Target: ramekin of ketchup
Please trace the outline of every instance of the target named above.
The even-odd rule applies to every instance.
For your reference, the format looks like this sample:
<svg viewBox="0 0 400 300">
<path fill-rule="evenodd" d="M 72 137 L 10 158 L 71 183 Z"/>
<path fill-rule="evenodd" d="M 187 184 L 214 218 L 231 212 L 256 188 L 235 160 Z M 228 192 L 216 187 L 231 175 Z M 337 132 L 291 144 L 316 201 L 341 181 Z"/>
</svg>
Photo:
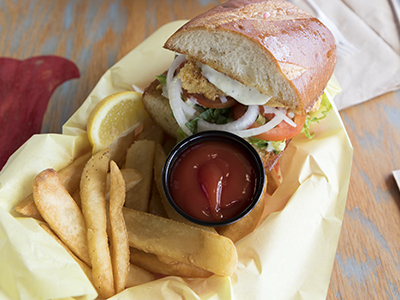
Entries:
<svg viewBox="0 0 400 300">
<path fill-rule="evenodd" d="M 163 187 L 165 195 L 172 206 L 177 212 L 190 221 L 204 226 L 221 226 L 230 224 L 239 220 L 249 213 L 258 202 L 263 193 L 265 181 L 265 173 L 262 161 L 257 152 L 246 140 L 228 132 L 220 131 L 204 131 L 190 136 L 178 143 L 168 156 L 163 169 Z"/>
</svg>

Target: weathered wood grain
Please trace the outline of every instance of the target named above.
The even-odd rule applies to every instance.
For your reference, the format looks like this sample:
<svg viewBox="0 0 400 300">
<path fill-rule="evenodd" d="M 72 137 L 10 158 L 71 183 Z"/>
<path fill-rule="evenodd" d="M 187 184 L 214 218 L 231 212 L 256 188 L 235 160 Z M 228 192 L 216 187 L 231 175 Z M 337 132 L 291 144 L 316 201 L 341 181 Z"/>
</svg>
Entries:
<svg viewBox="0 0 400 300">
<path fill-rule="evenodd" d="M 400 169 L 400 106 L 399 93 L 389 93 L 365 103 L 342 111 L 341 115 L 354 148 L 354 159 L 345 215 L 327 299 L 400 299 L 400 194 L 392 174 L 393 170 Z"/>
<path fill-rule="evenodd" d="M 0 56 L 21 59 L 39 55 L 57 55 L 68 59 L 75 63 L 80 71 L 81 77 L 64 84 L 55 91 L 51 99 L 43 121 L 42 132 L 61 132 L 61 126 L 83 102 L 105 71 L 160 27 L 165 24 L 178 19 L 189 19 L 221 2 L 214 0 L 180 0 L 174 1 L 160 0 L 126 0 L 116 1 L 106 0 L 102 1 L 92 0 L 59 0 L 55 1 L 47 0 L 0 0 Z"/>
</svg>

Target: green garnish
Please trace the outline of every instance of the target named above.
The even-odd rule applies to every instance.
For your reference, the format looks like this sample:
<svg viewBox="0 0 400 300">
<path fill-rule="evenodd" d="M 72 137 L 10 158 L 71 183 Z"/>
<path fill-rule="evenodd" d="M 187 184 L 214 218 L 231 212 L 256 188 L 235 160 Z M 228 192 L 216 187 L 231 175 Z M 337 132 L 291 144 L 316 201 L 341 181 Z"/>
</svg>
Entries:
<svg viewBox="0 0 400 300">
<path fill-rule="evenodd" d="M 226 124 L 228 121 L 230 117 L 231 113 L 231 108 L 213 109 L 210 108 L 201 113 L 201 114 L 192 120 L 186 123 L 186 125 L 189 129 L 193 133 L 197 132 L 197 124 L 199 119 L 202 119 L 208 122 L 218 124 Z"/>
<path fill-rule="evenodd" d="M 250 137 L 249 139 L 248 137 L 248 142 L 253 145 L 260 149 L 267 148 L 274 151 L 275 154 L 279 154 L 282 150 L 283 151 L 286 145 L 286 142 L 284 141 L 268 141 L 260 139 L 254 137 Z"/>
<path fill-rule="evenodd" d="M 156 79 L 164 86 L 166 86 L 166 80 L 167 76 L 163 74 L 159 74 L 161 75 L 156 76 Z"/>
<path fill-rule="evenodd" d="M 307 138 L 311 139 L 313 138 L 315 134 L 314 133 L 310 133 L 310 125 L 314 123 L 318 123 L 327 116 L 329 112 L 333 109 L 331 104 L 329 101 L 328 97 L 324 93 L 322 97 L 321 103 L 321 107 L 324 107 L 324 110 L 321 111 L 322 116 L 318 117 L 314 116 L 307 116 L 303 127 L 301 131 L 305 134 Z"/>
</svg>

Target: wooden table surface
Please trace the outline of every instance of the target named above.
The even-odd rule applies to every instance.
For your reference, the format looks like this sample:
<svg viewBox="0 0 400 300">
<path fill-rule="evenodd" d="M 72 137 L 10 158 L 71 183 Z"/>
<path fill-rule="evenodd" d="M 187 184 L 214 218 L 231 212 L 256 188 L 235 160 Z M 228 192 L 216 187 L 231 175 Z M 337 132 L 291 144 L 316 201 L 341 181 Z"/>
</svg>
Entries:
<svg viewBox="0 0 400 300">
<path fill-rule="evenodd" d="M 223 1 L 209 0 L 134 0 L 104 1 L 88 0 L 83 1 L 71 0 L 0 0 L 0 57 L 8 57 L 20 60 L 43 55 L 56 55 L 72 61 L 79 69 L 80 77 L 67 81 L 59 86 L 51 96 L 42 124 L 42 133 L 61 132 L 61 126 L 83 102 L 104 72 L 152 33 L 161 26 L 174 20 L 191 18 Z M 400 168 L 400 94 L 392 92 L 376 98 L 362 104 L 341 111 L 341 115 L 354 148 L 354 159 L 344 220 L 326 299 L 400 299 L 400 194 L 391 172 Z"/>
</svg>

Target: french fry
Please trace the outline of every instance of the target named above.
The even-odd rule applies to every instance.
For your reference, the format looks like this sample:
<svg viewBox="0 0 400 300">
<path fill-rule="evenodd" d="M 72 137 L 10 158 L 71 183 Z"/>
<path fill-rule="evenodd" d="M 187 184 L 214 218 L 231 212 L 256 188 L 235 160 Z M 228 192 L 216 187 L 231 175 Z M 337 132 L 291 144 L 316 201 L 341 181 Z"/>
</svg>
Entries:
<svg viewBox="0 0 400 300">
<path fill-rule="evenodd" d="M 70 194 L 74 193 L 79 187 L 80 177 L 82 173 L 83 168 L 90 156 L 90 153 L 86 153 L 76 159 L 70 164 L 65 167 L 58 172 L 59 179 L 63 185 Z M 15 208 L 16 211 L 25 216 L 34 218 L 38 220 L 43 221 L 43 219 L 40 214 L 34 202 L 33 195 L 31 194 L 20 202 Z"/>
<path fill-rule="evenodd" d="M 164 152 L 167 154 L 175 147 L 176 143 L 176 139 L 170 136 L 166 136 L 166 137 L 162 145 L 163 145 Z"/>
<path fill-rule="evenodd" d="M 128 192 L 129 191 L 140 182 L 143 178 L 143 177 L 140 172 L 137 171 L 133 169 L 120 169 L 121 173 L 122 174 L 125 186 L 125 190 Z M 111 178 L 110 173 L 110 171 L 107 175 L 106 188 L 106 199 L 109 199 L 110 189 Z"/>
<path fill-rule="evenodd" d="M 70 194 L 74 193 L 79 187 L 80 185 L 80 181 L 82 172 L 85 165 L 91 155 L 90 152 L 79 157 L 75 160 L 69 165 L 62 169 L 58 172 L 60 179 L 63 185 Z"/>
<path fill-rule="evenodd" d="M 253 231 L 268 213 L 262 199 L 248 215 L 236 223 L 216 229 L 195 224 L 187 220 L 174 210 L 166 198 L 162 186 L 162 170 L 168 153 L 176 142 L 149 118 L 142 125 L 127 135 L 116 140 L 109 148 L 94 154 L 88 153 L 78 158 L 59 172 L 50 169 L 42 171 L 35 179 L 33 193 L 16 206 L 16 212 L 47 222 L 41 225 L 71 256 L 80 266 L 98 292 L 100 298 L 108 298 L 128 288 L 157 279 L 154 273 L 189 278 L 207 278 L 215 274 L 219 276 L 231 276 L 236 268 L 238 254 L 234 243 Z M 270 182 L 266 188 L 267 192 L 272 194 L 280 184 L 279 179 L 274 170 L 266 174 Z"/>
<path fill-rule="evenodd" d="M 132 169 L 121 169 L 121 172 L 124 180 L 125 186 L 126 191 L 128 191 L 135 187 L 143 178 L 143 177 L 139 171 Z"/>
<path fill-rule="evenodd" d="M 126 191 L 128 191 L 132 189 L 136 184 L 142 180 L 142 175 L 138 172 L 136 170 L 130 169 L 121 169 L 121 172 L 125 182 L 125 187 Z M 72 197 L 80 208 L 81 206 L 80 189 L 77 189 L 72 195 Z M 110 187 L 110 173 L 107 173 L 106 190 L 106 199 L 109 199 Z"/>
<path fill-rule="evenodd" d="M 217 230 L 218 233 L 230 239 L 235 243 L 250 233 L 255 230 L 260 223 L 261 218 L 263 217 L 263 213 L 265 204 L 265 198 L 268 188 L 269 181 L 267 177 L 265 181 L 263 193 L 259 201 L 255 207 L 246 216 L 234 223 L 224 226 L 218 227 Z"/>
<path fill-rule="evenodd" d="M 155 275 L 151 273 L 140 267 L 133 264 L 130 264 L 128 280 L 127 281 L 126 288 L 132 287 L 149 282 L 150 282 L 156 279 Z"/>
<path fill-rule="evenodd" d="M 20 202 L 15 208 L 16 211 L 26 217 L 30 217 L 35 219 L 39 221 L 44 221 L 39 211 L 38 210 L 34 201 L 33 194 L 30 194 L 30 195 Z"/>
<path fill-rule="evenodd" d="M 237 222 L 224 226 L 217 228 L 217 232 L 222 235 L 230 239 L 235 243 L 256 229 L 263 214 L 264 206 L 264 198 L 262 197 L 258 203 L 251 212 Z"/>
<path fill-rule="evenodd" d="M 61 241 L 58 237 L 50 228 L 47 224 L 43 223 L 39 225 L 52 237 L 62 246 L 64 247 L 64 248 L 79 265 L 90 281 L 92 281 L 92 271 L 90 267 L 76 256 L 68 247 L 65 243 Z"/>
<path fill-rule="evenodd" d="M 89 159 L 84 168 L 81 178 L 80 191 L 82 210 L 87 228 L 87 235 L 89 252 L 92 265 L 93 285 L 97 290 L 101 297 L 107 298 L 113 296 L 115 292 L 112 267 L 110 253 L 108 243 L 108 238 L 106 230 L 107 226 L 105 190 L 106 186 L 106 179 L 110 158 L 110 150 L 106 149 L 97 153 Z"/>
<path fill-rule="evenodd" d="M 141 132 L 137 135 L 136 140 L 150 140 L 160 144 L 162 144 L 164 140 L 164 136 L 165 134 L 161 127 L 156 124 L 152 119 L 148 118 L 143 122 L 143 128 Z"/>
<path fill-rule="evenodd" d="M 33 186 L 33 196 L 37 208 L 43 218 L 57 235 L 82 261 L 91 266 L 88 249 L 87 240 L 87 235 L 85 221 L 81 211 L 61 182 L 55 170 L 51 169 L 46 169 L 36 176 Z M 75 223 L 71 227 L 71 219 Z"/>
<path fill-rule="evenodd" d="M 112 144 L 110 146 L 109 144 L 110 154 L 110 159 L 115 161 L 119 166 L 123 166 L 125 162 L 127 149 L 132 145 L 135 135 L 135 131 L 132 131 L 128 133 L 128 134 L 120 136 L 114 140 Z"/>
<path fill-rule="evenodd" d="M 128 208 L 124 208 L 123 213 L 128 232 L 129 245 L 145 252 L 149 252 L 161 256 L 165 256 L 175 261 L 191 264 L 221 276 L 231 276 L 236 267 L 237 259 L 237 252 L 235 246 L 231 240 L 218 234 L 172 220 L 164 218 L 147 213 L 134 210 Z"/>
<path fill-rule="evenodd" d="M 266 177 L 268 182 L 267 189 L 267 193 L 270 195 L 272 195 L 280 185 L 280 181 L 275 169 L 274 167 L 271 171 L 266 171 Z"/>
<path fill-rule="evenodd" d="M 166 275 L 177 276 L 191 278 L 207 278 L 214 274 L 192 264 L 184 263 L 175 261 L 171 263 L 162 262 L 155 254 L 149 253 L 144 252 L 134 248 L 131 248 L 130 255 L 131 263 L 140 267 L 150 272 L 155 273 Z"/>
<path fill-rule="evenodd" d="M 150 201 L 149 206 L 149 212 L 152 214 L 167 218 L 168 218 L 168 214 L 166 212 L 162 202 L 161 197 L 159 193 L 155 182 L 153 182 L 152 188 L 152 192 Z"/>
<path fill-rule="evenodd" d="M 115 291 L 118 293 L 124 290 L 126 286 L 129 274 L 130 260 L 129 244 L 127 231 L 122 213 L 122 208 L 125 201 L 125 182 L 122 174 L 117 165 L 114 161 L 111 161 L 110 166 L 110 187 L 109 214 L 110 224 L 111 256 L 114 279 Z"/>
<path fill-rule="evenodd" d="M 216 230 L 212 227 L 201 226 L 191 222 L 183 217 L 177 212 L 173 208 L 168 201 L 163 191 L 162 184 L 162 170 L 167 157 L 161 145 L 160 144 L 156 144 L 155 154 L 154 159 L 154 177 L 161 200 L 167 214 L 169 218 L 186 224 L 200 228 L 204 230 L 209 231 L 216 233 Z"/>
<path fill-rule="evenodd" d="M 163 191 L 162 184 L 162 169 L 167 157 L 161 145 L 157 144 L 155 149 L 154 166 L 154 179 L 156 183 L 159 194 L 161 198 L 162 203 L 169 218 L 183 223 L 190 224 L 187 220 L 177 213 L 169 203 Z"/>
<path fill-rule="evenodd" d="M 75 202 L 77 203 L 78 207 L 82 208 L 81 207 L 81 202 L 80 189 L 77 190 L 71 195 Z"/>
<path fill-rule="evenodd" d="M 153 179 L 153 165 L 155 149 L 155 142 L 147 140 L 141 140 L 135 142 L 127 151 L 125 167 L 126 168 L 134 169 L 141 173 L 143 177 L 142 181 L 127 193 L 127 196 L 125 206 L 134 209 L 142 211 L 148 211 L 149 204 L 151 191 L 151 186 Z"/>
</svg>

